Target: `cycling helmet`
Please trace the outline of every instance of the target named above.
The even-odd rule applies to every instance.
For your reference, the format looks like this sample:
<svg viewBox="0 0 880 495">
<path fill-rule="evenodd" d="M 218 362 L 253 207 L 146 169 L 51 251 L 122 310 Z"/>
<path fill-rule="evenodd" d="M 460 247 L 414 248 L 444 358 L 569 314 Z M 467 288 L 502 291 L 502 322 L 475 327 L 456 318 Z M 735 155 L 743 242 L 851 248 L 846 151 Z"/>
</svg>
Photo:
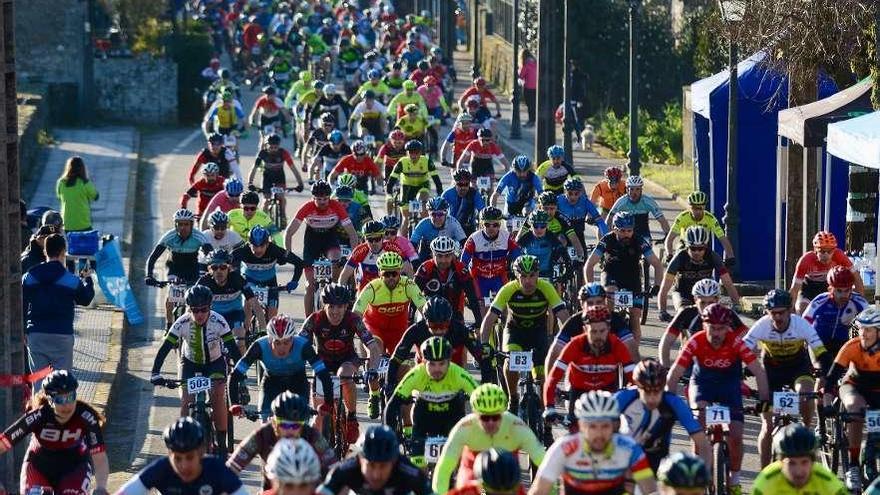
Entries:
<svg viewBox="0 0 880 495">
<path fill-rule="evenodd" d="M 276 91 L 274 87 L 270 85 L 269 85 L 262 87 L 262 93 L 266 94 L 267 95 L 274 95 Z"/>
<path fill-rule="evenodd" d="M 480 138 L 491 138 L 492 136 L 492 131 L 486 128 L 482 128 L 477 131 L 477 137 Z"/>
<path fill-rule="evenodd" d="M 615 229 L 633 229 L 635 224 L 635 220 L 632 214 L 628 212 L 618 212 L 614 217 L 612 222 Z"/>
<path fill-rule="evenodd" d="M 773 289 L 766 294 L 763 301 L 765 309 L 790 308 L 792 305 L 792 299 L 790 294 L 787 290 L 781 289 Z"/>
<path fill-rule="evenodd" d="M 317 180 L 311 187 L 311 194 L 314 196 L 329 196 L 332 192 L 330 184 L 323 180 Z"/>
<path fill-rule="evenodd" d="M 266 332 L 270 342 L 274 342 L 279 340 L 291 338 L 295 335 L 297 330 L 295 321 L 289 316 L 282 314 L 278 314 L 269 320 L 266 325 Z"/>
<path fill-rule="evenodd" d="M 479 386 L 471 393 L 470 402 L 472 410 L 478 413 L 487 415 L 500 414 L 508 409 L 508 397 L 501 386 L 493 383 L 487 383 Z"/>
<path fill-rule="evenodd" d="M 454 253 L 457 247 L 457 243 L 452 239 L 446 236 L 441 235 L 431 241 L 430 248 L 433 254 L 447 254 Z"/>
<path fill-rule="evenodd" d="M 456 122 L 459 123 L 469 123 L 473 122 L 473 118 L 470 114 L 466 113 L 462 113 L 457 117 Z"/>
<path fill-rule="evenodd" d="M 269 135 L 266 139 L 266 140 L 269 145 L 280 145 L 281 143 L 281 137 L 278 135 L 273 133 Z"/>
<path fill-rule="evenodd" d="M 554 205 L 558 204 L 557 201 L 557 197 L 556 193 L 549 191 L 544 191 L 538 196 L 537 201 L 539 205 L 545 206 L 550 205 Z"/>
<path fill-rule="evenodd" d="M 183 453 L 192 451 L 202 446 L 204 439 L 204 431 L 201 425 L 191 417 L 181 417 L 174 423 L 170 425 L 164 430 L 163 437 L 166 446 L 170 451 Z"/>
<path fill-rule="evenodd" d="M 353 200 L 354 196 L 354 190 L 349 186 L 345 185 L 341 185 L 336 188 L 335 195 L 334 193 L 335 198 L 341 201 L 349 201 Z"/>
<path fill-rule="evenodd" d="M 428 76 L 424 79 L 424 84 L 425 84 L 429 86 L 434 86 L 438 84 L 438 81 L 436 77 L 432 75 Z"/>
<path fill-rule="evenodd" d="M 255 246 L 262 246 L 268 243 L 270 238 L 270 234 L 264 227 L 257 225 L 250 230 L 248 237 L 248 242 Z"/>
<path fill-rule="evenodd" d="M 238 196 L 242 194 L 244 189 L 243 184 L 239 179 L 235 178 L 230 178 L 225 180 L 224 184 L 224 188 L 228 196 Z"/>
<path fill-rule="evenodd" d="M 518 274 L 523 274 L 536 273 L 540 270 L 540 265 L 537 257 L 532 255 L 524 254 L 516 258 L 513 263 L 513 270 Z"/>
<path fill-rule="evenodd" d="M 613 421 L 619 419 L 620 414 L 616 400 L 610 392 L 602 390 L 595 390 L 583 394 L 575 401 L 575 414 L 577 418 L 588 422 L 593 421 Z"/>
<path fill-rule="evenodd" d="M 555 144 L 550 146 L 547 150 L 547 155 L 549 159 L 563 158 L 564 154 L 564 148 L 561 146 Z"/>
<path fill-rule="evenodd" d="M 260 201 L 260 197 L 257 193 L 252 191 L 249 191 L 241 195 L 240 202 L 243 205 L 258 205 Z"/>
<path fill-rule="evenodd" d="M 198 284 L 191 287 L 186 291 L 185 300 L 186 305 L 190 307 L 205 307 L 210 305 L 213 300 L 213 292 L 208 286 Z"/>
<path fill-rule="evenodd" d="M 689 205 L 694 206 L 704 206 L 708 203 L 708 198 L 707 194 L 701 191 L 694 191 L 688 196 L 687 200 Z"/>
<path fill-rule="evenodd" d="M 521 478 L 519 462 L 517 457 L 509 451 L 491 448 L 478 454 L 474 462 L 474 477 L 480 481 L 482 487 L 486 492 L 513 493 L 520 486 Z"/>
<path fill-rule="evenodd" d="M 875 327 L 880 326 L 880 308 L 876 305 L 870 305 L 864 309 L 861 313 L 859 313 L 855 319 L 855 323 L 862 327 Z"/>
<path fill-rule="evenodd" d="M 657 472 L 658 481 L 669 487 L 676 488 L 699 488 L 703 489 L 708 486 L 711 480 L 708 469 L 705 463 L 701 458 L 690 453 L 682 452 L 676 452 L 663 459 L 659 465 Z"/>
<path fill-rule="evenodd" d="M 452 317 L 453 313 L 453 309 L 448 300 L 444 297 L 435 296 L 428 299 L 424 307 L 423 312 L 425 319 L 428 323 L 448 323 Z"/>
<path fill-rule="evenodd" d="M 305 440 L 301 438 L 283 438 L 276 442 L 266 461 L 265 470 L 267 478 L 282 484 L 287 483 L 301 484 L 316 483 L 321 479 L 321 464 L 313 447 Z"/>
<path fill-rule="evenodd" d="M 409 140 L 405 145 L 405 151 L 410 152 L 417 152 L 421 153 L 423 149 L 423 145 L 421 141 L 417 140 Z"/>
<path fill-rule="evenodd" d="M 450 359 L 452 351 L 452 347 L 448 340 L 443 337 L 433 336 L 424 341 L 420 346 L 420 352 L 423 358 L 427 361 L 441 361 Z"/>
<path fill-rule="evenodd" d="M 851 288 L 855 281 L 852 271 L 848 268 L 839 265 L 832 268 L 827 272 L 826 279 L 829 287 L 844 289 Z"/>
<path fill-rule="evenodd" d="M 799 423 L 793 423 L 786 426 L 778 432 L 773 439 L 773 453 L 777 459 L 792 457 L 814 457 L 815 453 L 819 446 L 819 442 L 813 430 Z"/>
<path fill-rule="evenodd" d="M 218 164 L 214 162 L 206 162 L 202 168 L 202 172 L 206 175 L 214 175 L 219 174 L 220 168 Z"/>
<path fill-rule="evenodd" d="M 666 383 L 666 369 L 661 365 L 659 361 L 653 358 L 643 358 L 636 366 L 633 372 L 633 382 L 641 388 L 652 389 L 656 390 L 658 389 L 662 390 Z"/>
<path fill-rule="evenodd" d="M 642 178 L 637 175 L 632 175 L 626 178 L 626 188 L 638 188 L 643 187 L 644 183 Z"/>
<path fill-rule="evenodd" d="M 215 132 L 211 134 L 208 138 L 208 142 L 212 144 L 219 144 L 221 145 L 225 143 L 225 139 L 223 135 Z"/>
<path fill-rule="evenodd" d="M 366 145 L 363 140 L 360 139 L 353 142 L 351 148 L 353 153 L 358 156 L 365 155 L 367 151 Z"/>
<path fill-rule="evenodd" d="M 474 87 L 475 86 L 482 86 L 486 84 L 486 79 L 482 77 L 478 77 L 473 80 Z"/>
<path fill-rule="evenodd" d="M 234 97 L 231 91 L 224 91 L 221 95 L 221 100 L 224 102 L 230 102 L 234 100 Z"/>
<path fill-rule="evenodd" d="M 225 80 L 229 79 L 231 74 L 229 70 L 224 68 L 219 70 L 218 75 L 220 79 Z"/>
<path fill-rule="evenodd" d="M 78 381 L 72 373 L 68 370 L 61 369 L 52 371 L 42 382 L 42 389 L 45 394 L 51 397 L 58 395 L 63 395 L 76 392 L 78 385 Z"/>
<path fill-rule="evenodd" d="M 493 222 L 500 221 L 503 217 L 503 213 L 499 208 L 492 206 L 486 206 L 480 213 L 480 221 L 484 223 L 489 222 Z"/>
<path fill-rule="evenodd" d="M 385 215 L 381 220 L 381 221 L 385 227 L 385 230 L 396 230 L 400 228 L 400 219 L 393 215 Z"/>
<path fill-rule="evenodd" d="M 206 262 L 209 266 L 214 265 L 221 265 L 226 264 L 228 265 L 231 261 L 231 257 L 228 251 L 224 249 L 218 249 L 210 252 L 206 257 Z"/>
<path fill-rule="evenodd" d="M 426 60 L 422 60 L 417 64 L 417 68 L 423 71 L 427 71 L 430 67 L 430 66 Z"/>
<path fill-rule="evenodd" d="M 62 227 L 64 222 L 62 215 L 58 211 L 54 210 L 48 210 L 43 213 L 41 219 L 41 226 L 52 225 L 50 226 Z"/>
<path fill-rule="evenodd" d="M 307 421 L 311 416 L 311 411 L 307 400 L 301 396 L 288 390 L 286 390 L 274 398 L 271 404 L 271 411 L 273 416 L 279 419 L 291 421 Z"/>
<path fill-rule="evenodd" d="M 416 113 L 419 111 L 419 107 L 415 104 L 408 104 L 404 107 L 404 111 L 407 113 Z"/>
<path fill-rule="evenodd" d="M 333 130 L 328 136 L 328 141 L 332 144 L 339 144 L 343 142 L 344 137 L 341 131 L 337 130 Z"/>
<path fill-rule="evenodd" d="M 709 278 L 705 278 L 696 282 L 692 288 L 691 293 L 696 298 L 701 298 L 718 297 L 720 294 L 721 287 L 719 283 L 713 279 Z"/>
<path fill-rule="evenodd" d="M 323 91 L 326 96 L 332 96 L 336 94 L 336 88 L 335 84 L 329 83 L 325 85 L 324 84 Z"/>
<path fill-rule="evenodd" d="M 399 446 L 397 437 L 393 430 L 386 425 L 370 425 L 364 432 L 358 442 L 359 452 L 360 456 L 371 462 L 387 462 L 395 460 L 399 454 Z"/>
<path fill-rule="evenodd" d="M 173 219 L 174 223 L 181 222 L 194 222 L 194 216 L 193 212 L 184 208 L 182 208 L 177 210 L 174 214 Z"/>
<path fill-rule="evenodd" d="M 377 69 L 373 69 L 368 72 L 368 78 L 371 79 L 378 79 L 382 77 L 382 76 L 381 72 Z"/>
<path fill-rule="evenodd" d="M 527 156 L 523 155 L 518 155 L 513 159 L 512 164 L 514 169 L 520 171 L 525 171 L 531 169 L 531 160 Z"/>
<path fill-rule="evenodd" d="M 352 298 L 351 291 L 344 285 L 336 283 L 331 283 L 323 288 L 321 292 L 321 299 L 324 304 L 335 305 L 346 305 L 350 303 Z"/>
<path fill-rule="evenodd" d="M 816 233 L 812 240 L 812 244 L 815 249 L 833 249 L 837 247 L 837 242 L 836 238 L 833 233 L 825 231 L 821 231 Z"/>
<path fill-rule="evenodd" d="M 583 301 L 584 300 L 595 297 L 606 297 L 606 292 L 604 288 L 600 283 L 596 282 L 592 282 L 584 285 L 580 288 L 578 296 L 579 300 Z"/>
<path fill-rule="evenodd" d="M 328 123 L 335 124 L 335 119 L 333 115 L 328 112 L 325 112 L 320 115 L 320 120 L 322 124 L 326 124 Z"/>
<path fill-rule="evenodd" d="M 461 182 L 468 181 L 468 182 L 472 179 L 472 175 L 470 171 L 466 169 L 456 169 L 452 174 L 452 179 L 457 182 Z"/>
<path fill-rule="evenodd" d="M 396 130 L 391 131 L 389 135 L 389 139 L 393 141 L 401 141 L 405 140 L 406 137 L 404 132 L 403 131 L 399 129 L 394 129 Z"/>
<path fill-rule="evenodd" d="M 385 225 L 378 221 L 372 220 L 364 223 L 361 229 L 361 232 L 364 237 L 369 237 L 372 235 L 377 235 L 381 236 L 385 230 Z"/>
<path fill-rule="evenodd" d="M 448 210 L 449 206 L 448 202 L 441 196 L 437 196 L 432 198 L 427 201 L 427 209 L 430 211 L 444 211 Z"/>
<path fill-rule="evenodd" d="M 313 83 L 313 88 L 317 91 L 321 91 L 323 90 L 325 86 L 325 82 L 320 80 L 318 80 Z M 335 123 L 335 119 L 331 114 L 331 117 Z"/>
<path fill-rule="evenodd" d="M 706 324 L 725 325 L 731 326 L 735 318 L 734 317 L 733 311 L 720 303 L 712 303 L 702 310 L 701 317 L 702 321 Z"/>
<path fill-rule="evenodd" d="M 380 272 L 389 271 L 396 271 L 401 269 L 403 265 L 403 259 L 398 253 L 391 251 L 383 252 L 378 258 L 376 263 Z"/>
<path fill-rule="evenodd" d="M 346 172 L 341 174 L 337 177 L 337 186 L 347 186 L 353 188 L 357 185 L 357 177 L 350 173 Z"/>
<path fill-rule="evenodd" d="M 416 83 L 412 80 L 407 80 L 403 81 L 402 86 L 403 90 L 415 90 L 416 88 Z"/>
<path fill-rule="evenodd" d="M 685 232 L 685 243 L 688 247 L 695 246 L 706 246 L 709 242 L 709 231 L 705 227 L 698 225 L 694 225 L 687 228 Z"/>
<path fill-rule="evenodd" d="M 610 181 L 619 181 L 622 176 L 622 172 L 620 168 L 614 167 L 607 167 L 604 171 L 604 176 Z"/>
<path fill-rule="evenodd" d="M 376 93 L 372 90 L 366 90 L 363 96 L 365 100 L 374 100 L 376 97 Z"/>
<path fill-rule="evenodd" d="M 584 187 L 583 183 L 579 177 L 569 177 L 565 182 L 563 186 L 566 191 L 583 191 Z"/>
<path fill-rule="evenodd" d="M 583 316 L 585 323 L 609 322 L 611 317 L 611 313 L 606 305 L 593 305 L 595 306 L 590 306 L 584 311 Z"/>
<path fill-rule="evenodd" d="M 542 224 L 546 225 L 550 221 L 550 217 L 548 213 L 542 210 L 534 210 L 529 216 L 529 221 L 532 226 L 535 226 L 535 224 Z"/>
</svg>

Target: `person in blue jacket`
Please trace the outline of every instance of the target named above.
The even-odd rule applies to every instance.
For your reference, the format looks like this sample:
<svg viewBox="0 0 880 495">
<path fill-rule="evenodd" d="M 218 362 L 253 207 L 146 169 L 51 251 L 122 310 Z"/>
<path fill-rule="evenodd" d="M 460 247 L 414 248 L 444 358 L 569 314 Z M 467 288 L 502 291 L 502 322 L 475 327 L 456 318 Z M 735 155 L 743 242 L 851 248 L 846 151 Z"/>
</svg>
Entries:
<svg viewBox="0 0 880 495">
<path fill-rule="evenodd" d="M 512 169 L 503 175 L 499 181 L 490 199 L 490 204 L 495 205 L 499 196 L 504 192 L 507 205 L 507 215 L 525 216 L 527 211 L 534 209 L 535 198 L 543 191 L 541 180 L 533 171 L 531 160 L 524 155 L 517 155 L 512 162 Z"/>
<path fill-rule="evenodd" d="M 457 219 L 468 236 L 476 231 L 480 211 L 486 206 L 483 198 L 472 185 L 472 175 L 470 171 L 466 169 L 458 169 L 453 172 L 452 177 L 454 182 L 453 186 L 445 190 L 441 196 L 449 204 L 449 215 Z"/>
<path fill-rule="evenodd" d="M 558 208 L 561 213 L 571 220 L 582 246 L 586 247 L 585 236 L 585 223 L 595 226 L 598 231 L 597 239 L 603 237 L 610 230 L 594 204 L 587 198 L 583 184 L 579 177 L 573 177 L 566 180 L 563 186 L 564 193 L 558 195 L 557 202 Z"/>
</svg>

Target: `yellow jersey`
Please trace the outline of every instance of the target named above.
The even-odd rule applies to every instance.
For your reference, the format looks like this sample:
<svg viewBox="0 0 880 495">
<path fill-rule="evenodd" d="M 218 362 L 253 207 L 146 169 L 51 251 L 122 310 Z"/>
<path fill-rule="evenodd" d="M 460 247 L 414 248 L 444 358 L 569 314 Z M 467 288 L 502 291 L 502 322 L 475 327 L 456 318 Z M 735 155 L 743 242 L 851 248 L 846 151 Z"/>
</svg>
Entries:
<svg viewBox="0 0 880 495">
<path fill-rule="evenodd" d="M 805 486 L 797 488 L 790 484 L 781 471 L 781 461 L 777 461 L 770 464 L 761 471 L 755 480 L 752 491 L 752 495 L 845 495 L 849 493 L 842 481 L 835 476 L 832 472 L 817 461 L 813 462 L 812 472 L 809 480 Z"/>
</svg>

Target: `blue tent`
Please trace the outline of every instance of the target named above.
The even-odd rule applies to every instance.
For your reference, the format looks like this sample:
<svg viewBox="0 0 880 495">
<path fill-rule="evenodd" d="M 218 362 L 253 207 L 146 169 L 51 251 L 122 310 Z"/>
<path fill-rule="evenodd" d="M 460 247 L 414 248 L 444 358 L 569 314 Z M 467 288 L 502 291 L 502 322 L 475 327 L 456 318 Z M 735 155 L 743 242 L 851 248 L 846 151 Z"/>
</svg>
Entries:
<svg viewBox="0 0 880 495">
<path fill-rule="evenodd" d="M 737 178 L 740 218 L 739 232 L 740 244 L 736 256 L 741 261 L 740 270 L 742 280 L 772 280 L 774 275 L 773 247 L 775 238 L 774 221 L 776 187 L 777 113 L 788 105 L 786 77 L 769 71 L 760 63 L 764 56 L 760 51 L 738 64 L 738 98 L 737 153 L 738 159 Z M 727 184 L 727 135 L 729 74 L 726 70 L 691 84 L 691 105 L 694 121 L 694 155 L 700 189 L 708 193 L 710 198 L 709 208 L 719 219 L 723 218 Z M 834 93 L 833 84 L 822 84 L 819 89 L 820 98 Z"/>
</svg>

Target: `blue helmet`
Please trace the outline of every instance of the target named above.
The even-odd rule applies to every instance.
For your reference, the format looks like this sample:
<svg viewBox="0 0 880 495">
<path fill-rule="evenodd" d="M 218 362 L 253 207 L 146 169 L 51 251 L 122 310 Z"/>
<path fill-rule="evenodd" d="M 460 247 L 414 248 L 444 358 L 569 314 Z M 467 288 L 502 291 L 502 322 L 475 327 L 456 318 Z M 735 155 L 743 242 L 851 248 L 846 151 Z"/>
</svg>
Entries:
<svg viewBox="0 0 880 495">
<path fill-rule="evenodd" d="M 628 212 L 620 212 L 615 215 L 613 222 L 613 227 L 617 229 L 634 229 L 635 220 L 634 216 Z"/>
<path fill-rule="evenodd" d="M 367 75 L 369 79 L 376 79 L 381 78 L 382 74 L 381 73 L 378 69 L 373 69 L 369 71 Z"/>
<path fill-rule="evenodd" d="M 224 188 L 226 192 L 229 196 L 237 196 L 242 194 L 244 189 L 243 183 L 239 179 L 235 178 L 228 178 L 224 183 Z"/>
<path fill-rule="evenodd" d="M 606 292 L 604 288 L 600 283 L 596 282 L 592 282 L 582 286 L 579 292 L 579 300 L 585 300 L 594 297 L 606 297 Z"/>
<path fill-rule="evenodd" d="M 386 230 L 390 230 L 394 229 L 395 230 L 400 228 L 400 219 L 393 215 L 385 215 L 381 220 L 384 225 Z"/>
<path fill-rule="evenodd" d="M 441 196 L 437 196 L 432 198 L 428 200 L 427 205 L 427 209 L 430 211 L 444 211 L 449 209 L 449 205 L 447 201 Z"/>
<path fill-rule="evenodd" d="M 564 155 L 564 147 L 557 145 L 553 145 L 548 148 L 547 153 L 548 157 L 552 159 L 557 158 L 562 158 Z"/>
<path fill-rule="evenodd" d="M 269 240 L 270 236 L 268 231 L 264 227 L 260 226 L 256 226 L 251 229 L 248 238 L 250 244 L 257 246 L 261 246 L 266 244 Z"/>
<path fill-rule="evenodd" d="M 331 143 L 338 144 L 342 142 L 343 140 L 343 136 L 342 132 L 338 130 L 334 130 L 329 134 L 328 138 Z"/>
<path fill-rule="evenodd" d="M 531 169 L 531 160 L 526 156 L 521 154 L 515 157 L 512 162 L 513 168 L 519 171 L 523 171 Z"/>
</svg>

